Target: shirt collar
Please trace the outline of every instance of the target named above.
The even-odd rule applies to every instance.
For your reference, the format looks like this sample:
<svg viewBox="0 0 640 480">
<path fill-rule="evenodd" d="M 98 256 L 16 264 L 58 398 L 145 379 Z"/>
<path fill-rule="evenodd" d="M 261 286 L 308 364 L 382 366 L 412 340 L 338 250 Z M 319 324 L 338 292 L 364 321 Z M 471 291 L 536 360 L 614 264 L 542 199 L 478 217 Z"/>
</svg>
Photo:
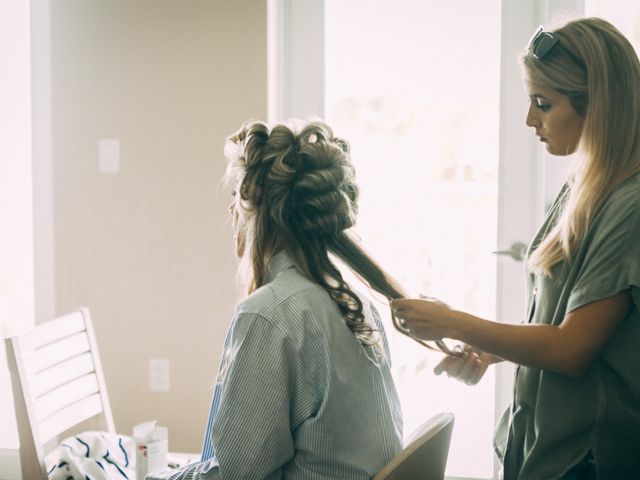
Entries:
<svg viewBox="0 0 640 480">
<path fill-rule="evenodd" d="M 274 280 L 277 275 L 281 272 L 290 268 L 295 267 L 295 263 L 289 257 L 285 250 L 280 250 L 270 259 L 265 278 L 265 283 L 269 283 Z"/>
</svg>

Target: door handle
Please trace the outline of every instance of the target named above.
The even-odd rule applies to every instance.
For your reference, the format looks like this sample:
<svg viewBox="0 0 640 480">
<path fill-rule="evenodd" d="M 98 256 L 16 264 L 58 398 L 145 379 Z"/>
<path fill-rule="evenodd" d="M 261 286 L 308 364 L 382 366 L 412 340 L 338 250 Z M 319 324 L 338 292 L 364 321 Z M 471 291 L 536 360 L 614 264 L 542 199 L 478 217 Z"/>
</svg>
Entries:
<svg viewBox="0 0 640 480">
<path fill-rule="evenodd" d="M 527 249 L 527 245 L 522 242 L 517 242 L 512 244 L 509 250 L 500 250 L 491 252 L 492 254 L 511 257 L 514 261 L 521 262 L 524 260 Z"/>
</svg>

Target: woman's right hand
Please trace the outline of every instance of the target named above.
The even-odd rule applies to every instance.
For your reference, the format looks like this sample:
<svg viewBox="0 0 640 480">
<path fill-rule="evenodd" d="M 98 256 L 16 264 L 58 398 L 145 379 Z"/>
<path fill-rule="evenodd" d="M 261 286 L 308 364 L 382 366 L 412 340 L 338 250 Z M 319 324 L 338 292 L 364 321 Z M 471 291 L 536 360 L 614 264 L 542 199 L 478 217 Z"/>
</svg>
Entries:
<svg viewBox="0 0 640 480">
<path fill-rule="evenodd" d="M 478 383 L 484 375 L 488 367 L 492 364 L 501 361 L 501 359 L 485 352 L 479 351 L 468 345 L 465 345 L 462 356 L 456 356 L 448 355 L 434 367 L 434 373 L 437 375 L 444 373 L 468 385 L 474 385 Z"/>
</svg>

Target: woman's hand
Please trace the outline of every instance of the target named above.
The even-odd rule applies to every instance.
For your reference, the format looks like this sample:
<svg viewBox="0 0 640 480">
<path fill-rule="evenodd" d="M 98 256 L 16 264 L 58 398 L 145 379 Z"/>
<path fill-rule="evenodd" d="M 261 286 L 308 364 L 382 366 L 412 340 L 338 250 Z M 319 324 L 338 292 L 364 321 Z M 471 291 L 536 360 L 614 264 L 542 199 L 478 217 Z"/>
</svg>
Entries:
<svg viewBox="0 0 640 480">
<path fill-rule="evenodd" d="M 446 337 L 451 338 L 458 338 L 456 331 L 458 326 L 462 326 L 461 312 L 454 310 L 444 303 L 436 299 L 422 296 L 420 299 L 399 299 L 391 301 L 391 306 L 395 315 L 401 322 L 410 335 L 423 340 L 439 340 Z M 434 369 L 435 374 L 445 373 L 469 385 L 473 385 L 479 382 L 490 365 L 503 359 L 476 349 L 469 345 L 465 345 L 461 355 L 447 355 Z"/>
<path fill-rule="evenodd" d="M 391 302 L 391 307 L 395 315 L 412 336 L 424 340 L 439 340 L 445 337 L 455 338 L 454 330 L 455 324 L 455 311 L 445 304 L 436 299 L 424 297 L 420 299 L 396 299 Z"/>
<path fill-rule="evenodd" d="M 468 385 L 474 385 L 478 383 L 484 375 L 488 367 L 492 364 L 501 360 L 493 355 L 473 349 L 470 345 L 465 345 L 462 356 L 453 356 L 449 355 L 439 362 L 434 369 L 434 373 L 437 375 L 444 373 Z"/>
</svg>

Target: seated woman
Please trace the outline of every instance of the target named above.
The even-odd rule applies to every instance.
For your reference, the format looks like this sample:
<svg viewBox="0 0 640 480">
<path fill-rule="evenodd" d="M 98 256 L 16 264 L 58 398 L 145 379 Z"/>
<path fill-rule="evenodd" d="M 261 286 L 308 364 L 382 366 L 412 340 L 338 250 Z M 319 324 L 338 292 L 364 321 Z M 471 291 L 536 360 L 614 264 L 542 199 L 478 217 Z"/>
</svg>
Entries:
<svg viewBox="0 0 640 480">
<path fill-rule="evenodd" d="M 248 123 L 226 141 L 227 181 L 235 192 L 231 206 L 237 253 L 245 267 L 248 296 L 240 303 L 228 333 L 206 433 L 202 461 L 177 471 L 155 474 L 146 478 L 197 479 L 369 479 L 401 449 L 402 421 L 398 399 L 389 368 L 389 355 L 383 328 L 375 308 L 346 284 L 330 254 L 341 260 L 375 290 L 390 298 L 403 296 L 400 289 L 346 232 L 356 221 L 358 193 L 347 142 L 334 136 L 330 128 L 321 122 L 276 126 L 272 129 L 260 122 Z"/>
</svg>

